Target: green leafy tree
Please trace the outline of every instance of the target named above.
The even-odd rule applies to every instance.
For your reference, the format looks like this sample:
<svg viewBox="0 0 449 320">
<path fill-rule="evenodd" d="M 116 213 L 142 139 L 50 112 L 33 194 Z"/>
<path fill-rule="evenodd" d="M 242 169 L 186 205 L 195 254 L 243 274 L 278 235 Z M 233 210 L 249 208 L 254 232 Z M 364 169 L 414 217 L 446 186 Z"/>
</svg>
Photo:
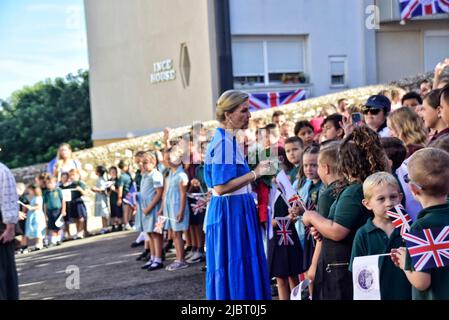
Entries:
<svg viewBox="0 0 449 320">
<path fill-rule="evenodd" d="M 0 100 L 0 160 L 11 168 L 25 166 L 49 161 L 55 157 L 59 144 L 66 142 L 70 144 L 74 150 L 84 149 L 92 146 L 91 135 L 91 122 L 89 88 L 89 76 L 88 71 L 79 71 L 77 75 L 70 74 L 65 78 L 57 78 L 53 80 L 47 80 L 14 92 L 8 101 Z"/>
</svg>

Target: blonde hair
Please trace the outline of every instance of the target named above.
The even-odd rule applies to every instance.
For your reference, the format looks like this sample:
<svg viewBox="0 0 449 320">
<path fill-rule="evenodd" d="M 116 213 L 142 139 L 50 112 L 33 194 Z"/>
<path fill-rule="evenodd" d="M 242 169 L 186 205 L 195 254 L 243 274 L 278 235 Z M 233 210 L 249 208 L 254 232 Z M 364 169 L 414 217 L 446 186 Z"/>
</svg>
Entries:
<svg viewBox="0 0 449 320">
<path fill-rule="evenodd" d="M 378 172 L 371 175 L 366 178 L 363 184 L 363 188 L 364 198 L 366 199 L 370 199 L 373 195 L 373 189 L 376 187 L 381 185 L 384 186 L 388 185 L 397 188 L 398 192 L 400 189 L 399 184 L 397 180 L 392 174 L 385 172 Z"/>
<path fill-rule="evenodd" d="M 245 92 L 237 90 L 228 90 L 223 93 L 219 98 L 216 104 L 216 116 L 218 121 L 223 123 L 225 120 L 225 112 L 232 112 L 238 107 L 249 100 L 249 95 Z"/>
<path fill-rule="evenodd" d="M 448 195 L 449 191 L 449 170 L 447 166 L 449 162 L 449 153 L 443 150 L 435 148 L 425 148 L 415 152 L 411 157 L 408 164 L 408 170 L 410 179 L 421 187 L 423 193 L 435 197 Z"/>
<path fill-rule="evenodd" d="M 413 144 L 417 144 L 422 146 L 426 146 L 427 142 L 427 134 L 424 128 L 423 122 L 421 118 L 413 111 L 409 108 L 405 107 L 402 107 L 388 114 L 388 118 L 391 124 L 399 134 L 399 138 L 407 145 Z"/>
<path fill-rule="evenodd" d="M 338 173 L 337 166 L 339 151 L 340 143 L 339 141 L 333 141 L 328 143 L 321 147 L 320 146 L 319 155 L 319 161 L 320 163 L 328 165 L 330 169 L 332 174 L 336 174 Z"/>
</svg>

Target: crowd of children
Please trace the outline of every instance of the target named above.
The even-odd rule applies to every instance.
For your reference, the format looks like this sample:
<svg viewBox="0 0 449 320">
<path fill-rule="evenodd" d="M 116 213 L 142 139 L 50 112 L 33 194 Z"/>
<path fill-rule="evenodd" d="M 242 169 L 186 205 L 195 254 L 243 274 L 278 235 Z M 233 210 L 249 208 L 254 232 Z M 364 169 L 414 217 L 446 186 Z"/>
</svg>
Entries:
<svg viewBox="0 0 449 320">
<path fill-rule="evenodd" d="M 249 164 L 268 158 L 276 162 L 278 172 L 284 170 L 301 201 L 291 204 L 283 195 L 273 175 L 260 178 L 253 183 L 254 197 L 257 204 L 260 226 L 264 230 L 269 275 L 276 283 L 278 299 L 289 299 L 292 290 L 302 281 L 308 282 L 303 298 L 317 299 L 353 299 L 352 267 L 355 257 L 379 254 L 390 254 L 379 259 L 381 299 L 449 299 L 449 267 L 434 268 L 429 271 L 415 271 L 401 234 L 385 212 L 401 203 L 412 220 L 411 231 L 449 225 L 449 168 L 449 81 L 444 78 L 430 91 L 424 84 L 421 94 L 384 91 L 371 97 L 361 106 L 351 106 L 346 99 L 339 100 L 335 109 L 329 108 L 322 116 L 311 121 L 303 120 L 294 123 L 287 121 L 282 111 L 276 111 L 268 124 L 253 118 L 240 141 Z M 191 264 L 205 261 L 203 224 L 207 210 L 207 201 L 212 196 L 204 181 L 204 159 L 211 132 L 202 127 L 196 133 L 193 127 L 187 136 L 171 137 L 170 129 L 164 132 L 165 149 L 137 152 L 134 156 L 136 172 L 125 160 L 108 169 L 101 165 L 96 168 L 97 182 L 90 190 L 95 193 L 95 216 L 102 218 L 102 233 L 134 229 L 141 233 L 135 243 L 144 242 L 144 250 L 137 260 L 146 262 L 141 269 L 152 271 L 165 267 L 169 271 L 184 269 Z M 21 197 L 21 220 L 26 218 L 24 247 L 34 240 L 34 248 L 41 249 L 46 239 L 57 246 L 65 236 L 58 221 L 75 222 L 77 227 L 76 239 L 85 236 L 87 213 L 83 198 L 89 188 L 80 180 L 79 168 L 73 167 L 57 176 L 41 175 L 36 184 L 27 187 L 28 198 Z M 164 267 L 165 253 L 174 246 L 176 259 Z M 199 144 L 194 146 L 192 136 L 199 135 Z M 64 190 L 70 191 L 70 200 L 65 199 Z M 25 189 L 20 185 L 19 195 L 23 195 Z"/>
</svg>

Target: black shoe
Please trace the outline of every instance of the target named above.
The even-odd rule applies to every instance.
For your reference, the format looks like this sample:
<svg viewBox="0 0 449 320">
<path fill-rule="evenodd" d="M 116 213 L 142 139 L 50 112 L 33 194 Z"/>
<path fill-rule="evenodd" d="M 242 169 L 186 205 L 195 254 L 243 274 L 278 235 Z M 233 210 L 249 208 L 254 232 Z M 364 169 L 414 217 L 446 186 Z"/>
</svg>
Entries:
<svg viewBox="0 0 449 320">
<path fill-rule="evenodd" d="M 207 265 L 206 265 L 202 267 L 201 266 L 201 271 L 206 272 L 207 270 Z"/>
<path fill-rule="evenodd" d="M 136 259 L 136 261 L 140 261 L 147 258 L 149 254 L 149 252 L 145 250 L 145 251 L 142 252 Z"/>
<path fill-rule="evenodd" d="M 133 242 L 130 247 L 133 248 L 144 245 L 144 241 L 139 242 L 137 243 L 138 242 Z"/>
<path fill-rule="evenodd" d="M 117 226 L 117 230 L 115 231 L 123 231 L 124 229 L 124 225 L 121 224 Z"/>
<path fill-rule="evenodd" d="M 150 267 L 152 263 L 151 261 L 151 263 L 147 263 L 140 268 L 144 270 L 151 268 Z"/>
<path fill-rule="evenodd" d="M 185 250 L 185 254 L 189 253 L 192 249 L 192 246 L 188 246 Z"/>
<path fill-rule="evenodd" d="M 161 263 L 157 262 L 153 262 L 157 264 L 156 266 L 150 266 L 147 270 L 147 271 L 151 271 L 163 268 L 164 266 L 162 262 Z"/>
</svg>

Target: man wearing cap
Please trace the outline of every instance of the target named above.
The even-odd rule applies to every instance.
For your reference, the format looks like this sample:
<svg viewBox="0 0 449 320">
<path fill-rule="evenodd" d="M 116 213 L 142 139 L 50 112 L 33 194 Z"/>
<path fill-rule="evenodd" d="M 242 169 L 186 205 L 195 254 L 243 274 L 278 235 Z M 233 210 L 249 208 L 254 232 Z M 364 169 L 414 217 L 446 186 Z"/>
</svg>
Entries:
<svg viewBox="0 0 449 320">
<path fill-rule="evenodd" d="M 19 296 L 17 275 L 14 252 L 15 246 L 14 242 L 15 232 L 15 225 L 18 221 L 18 214 L 19 210 L 18 203 L 18 197 L 16 189 L 16 183 L 11 171 L 0 162 L 0 300 L 18 300 Z"/>
<path fill-rule="evenodd" d="M 369 97 L 365 105 L 363 106 L 362 111 L 364 115 L 364 119 L 367 126 L 378 133 L 380 137 L 390 137 L 390 132 L 387 126 L 386 121 L 387 116 L 391 109 L 391 102 L 386 96 L 382 95 L 374 95 Z"/>
</svg>

